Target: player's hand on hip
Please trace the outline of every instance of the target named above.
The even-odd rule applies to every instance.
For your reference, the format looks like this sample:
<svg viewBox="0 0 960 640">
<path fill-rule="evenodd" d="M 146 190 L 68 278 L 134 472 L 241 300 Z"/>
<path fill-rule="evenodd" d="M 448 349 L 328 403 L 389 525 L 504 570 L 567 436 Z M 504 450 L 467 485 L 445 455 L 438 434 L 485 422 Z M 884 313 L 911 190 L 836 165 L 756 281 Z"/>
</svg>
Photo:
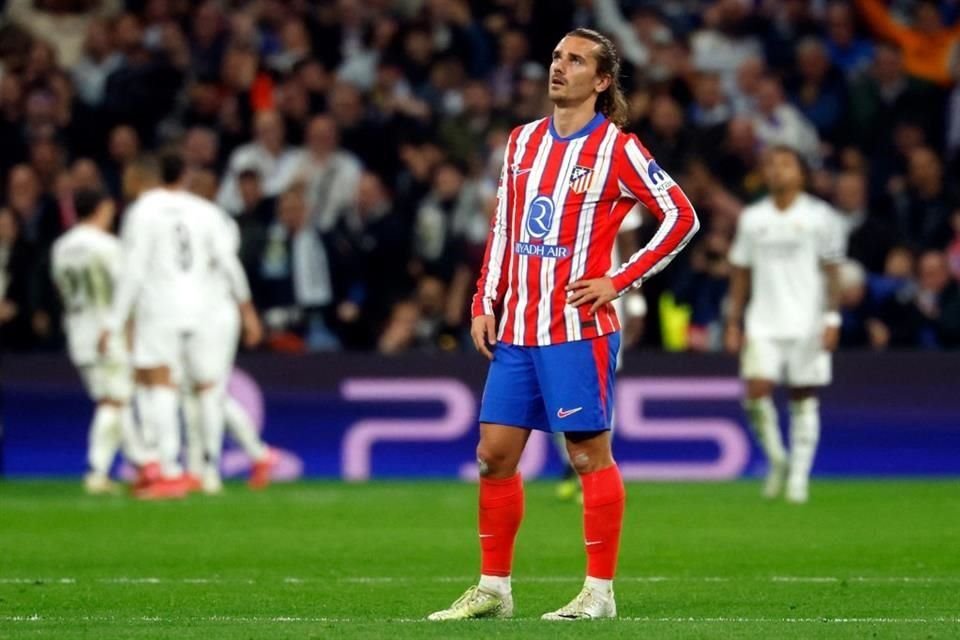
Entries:
<svg viewBox="0 0 960 640">
<path fill-rule="evenodd" d="M 725 327 L 724 338 L 724 346 L 727 352 L 734 355 L 739 353 L 743 346 L 743 337 L 742 330 L 738 324 L 730 323 Z"/>
<path fill-rule="evenodd" d="M 586 304 L 591 304 L 589 315 L 594 315 L 598 309 L 618 298 L 618 293 L 609 276 L 595 279 L 579 280 L 568 285 L 566 289 L 568 297 L 567 304 L 576 307 Z"/>
<path fill-rule="evenodd" d="M 835 351 L 838 347 L 840 335 L 840 327 L 825 327 L 823 335 L 823 347 L 826 351 L 831 352 Z"/>
<path fill-rule="evenodd" d="M 492 360 L 493 356 L 491 349 L 496 343 L 496 328 L 495 317 L 492 315 L 480 315 L 472 318 L 471 329 L 471 335 L 475 348 L 484 356 Z"/>
</svg>

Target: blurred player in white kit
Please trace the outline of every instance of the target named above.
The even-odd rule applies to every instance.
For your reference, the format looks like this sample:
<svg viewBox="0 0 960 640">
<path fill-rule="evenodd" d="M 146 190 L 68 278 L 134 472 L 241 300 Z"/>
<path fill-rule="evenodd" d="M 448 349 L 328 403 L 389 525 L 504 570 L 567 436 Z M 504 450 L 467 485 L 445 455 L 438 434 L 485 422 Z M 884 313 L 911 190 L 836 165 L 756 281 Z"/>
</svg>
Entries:
<svg viewBox="0 0 960 640">
<path fill-rule="evenodd" d="M 209 308 L 206 300 L 216 268 L 229 275 L 232 304 L 238 306 L 247 343 L 259 340 L 259 323 L 252 307 L 246 280 L 235 277 L 243 271 L 223 232 L 221 212 L 214 205 L 184 190 L 186 168 L 180 155 L 170 154 L 161 157 L 161 187 L 144 191 L 128 210 L 121 235 L 124 248 L 124 271 L 100 345 L 105 346 L 134 313 L 134 360 L 137 400 L 146 447 L 153 451 L 160 463 L 161 479 L 148 478 L 136 491 L 141 498 L 165 498 L 182 496 L 190 488 L 178 459 L 181 442 L 178 417 L 178 384 L 182 381 L 196 390 L 206 452 L 204 483 L 213 492 L 219 488 L 219 462 L 224 420 L 220 378 L 222 365 L 209 355 L 213 349 L 203 341 L 208 337 L 205 314 Z"/>
<path fill-rule="evenodd" d="M 239 281 L 246 282 L 246 276 L 242 269 L 237 273 L 227 273 L 225 269 L 241 267 L 239 261 L 226 265 L 215 265 L 213 277 L 208 280 L 210 289 L 204 296 L 205 307 L 200 343 L 207 352 L 201 356 L 215 364 L 218 389 L 223 407 L 226 431 L 241 447 L 253 462 L 249 482 L 250 488 L 259 489 L 269 484 L 271 471 L 277 461 L 277 454 L 261 440 L 254 424 L 242 406 L 227 393 L 227 385 L 232 372 L 240 339 L 241 315 L 232 297 L 231 283 Z M 189 387 L 183 388 L 187 443 L 186 465 L 193 489 L 201 489 L 210 494 L 219 491 L 219 481 L 204 468 L 208 448 L 218 446 L 215 442 L 206 443 L 201 425 L 199 394 Z M 217 188 L 216 176 L 207 170 L 192 173 L 190 191 L 213 203 Z M 224 210 L 219 210 L 224 241 L 235 256 L 240 248 L 240 232 L 237 223 Z M 255 315 L 250 321 L 255 323 L 256 335 L 247 341 L 259 341 L 259 323 Z"/>
<path fill-rule="evenodd" d="M 58 239 L 52 249 L 52 276 L 62 299 L 70 360 L 77 367 L 88 393 L 96 405 L 88 440 L 88 471 L 84 477 L 84 488 L 91 494 L 114 493 L 117 488 L 108 475 L 117 452 L 122 447 L 128 460 L 135 465 L 141 465 L 143 453 L 138 445 L 131 403 L 133 388 L 133 375 L 125 334 L 121 331 L 113 335 L 103 354 L 98 353 L 98 340 L 111 305 L 122 265 L 122 252 L 119 240 L 111 233 L 116 210 L 113 202 L 105 193 L 95 190 L 80 190 L 74 196 L 74 205 L 79 223 Z"/>
<path fill-rule="evenodd" d="M 746 383 L 745 411 L 770 464 L 763 495 L 774 499 L 786 489 L 786 500 L 795 503 L 807 502 L 810 473 L 820 435 L 819 388 L 831 383 L 831 353 L 837 347 L 840 327 L 838 270 L 845 242 L 834 211 L 825 202 L 804 192 L 806 167 L 798 153 L 788 147 L 774 146 L 765 153 L 764 175 L 770 195 L 747 208 L 741 214 L 729 257 L 732 267 L 725 340 L 727 350 L 741 355 L 741 375 Z M 790 442 L 789 458 L 783 443 L 772 395 L 776 384 L 789 386 Z"/>
</svg>

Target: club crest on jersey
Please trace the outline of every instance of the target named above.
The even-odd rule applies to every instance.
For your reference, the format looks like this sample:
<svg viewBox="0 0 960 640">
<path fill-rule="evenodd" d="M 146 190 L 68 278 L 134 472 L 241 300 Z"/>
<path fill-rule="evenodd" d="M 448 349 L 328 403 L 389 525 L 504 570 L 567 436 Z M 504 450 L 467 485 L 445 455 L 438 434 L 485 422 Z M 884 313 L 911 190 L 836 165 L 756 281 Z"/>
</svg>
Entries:
<svg viewBox="0 0 960 640">
<path fill-rule="evenodd" d="M 569 182 L 571 191 L 577 194 L 581 194 L 587 191 L 591 186 L 593 175 L 593 169 L 579 165 L 574 167 L 571 173 Z"/>
<path fill-rule="evenodd" d="M 548 235 L 552 227 L 555 211 L 555 206 L 552 200 L 548 196 L 540 195 L 535 198 L 530 204 L 527 211 L 526 224 L 526 230 L 531 237 L 538 239 L 542 239 Z"/>
<path fill-rule="evenodd" d="M 676 184 L 672 178 L 657 164 L 655 160 L 651 160 L 648 166 L 648 176 L 650 181 L 655 189 L 661 192 L 665 192 Z"/>
</svg>

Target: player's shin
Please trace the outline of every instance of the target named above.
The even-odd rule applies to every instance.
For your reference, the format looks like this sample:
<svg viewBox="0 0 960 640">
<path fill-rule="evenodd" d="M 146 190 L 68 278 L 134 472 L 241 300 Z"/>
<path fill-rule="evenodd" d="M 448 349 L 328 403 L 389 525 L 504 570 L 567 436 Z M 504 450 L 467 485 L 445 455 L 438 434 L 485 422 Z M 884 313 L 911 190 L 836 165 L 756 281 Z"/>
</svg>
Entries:
<svg viewBox="0 0 960 640">
<path fill-rule="evenodd" d="M 202 481 L 204 491 L 210 493 L 217 493 L 221 489 L 220 466 L 220 460 L 223 442 L 224 428 L 223 393 L 217 385 L 201 390 L 197 395 L 200 412 L 205 454 L 205 468 Z"/>
<path fill-rule="evenodd" d="M 183 473 L 178 458 L 179 458 L 181 441 L 177 410 L 177 391 L 170 386 L 156 385 L 146 387 L 144 393 L 138 396 L 138 401 L 143 401 L 141 405 L 141 416 L 145 434 L 150 434 L 155 437 L 158 457 L 163 477 L 169 479 L 176 479 Z"/>
<path fill-rule="evenodd" d="M 88 463 L 91 473 L 102 479 L 106 479 L 109 473 L 112 462 L 118 451 L 121 443 L 120 418 L 118 408 L 108 404 L 99 404 L 95 410 L 90 429 L 88 443 Z"/>
<path fill-rule="evenodd" d="M 198 480 L 202 478 L 205 469 L 206 447 L 203 430 L 201 426 L 200 403 L 197 394 L 188 391 L 182 394 L 182 409 L 185 428 L 184 432 L 186 437 L 185 458 L 187 473 L 193 478 Z"/>
<path fill-rule="evenodd" d="M 820 432 L 820 423 L 819 402 L 817 398 L 809 397 L 801 400 L 791 401 L 790 406 L 790 431 L 791 441 L 790 470 L 787 491 L 787 498 L 794 502 L 806 502 L 808 495 L 809 476 L 815 456 Z"/>
<path fill-rule="evenodd" d="M 121 437 L 121 448 L 124 456 L 128 462 L 139 468 L 152 461 L 150 453 L 147 449 L 137 428 L 132 405 L 128 402 L 118 407 Z"/>
<path fill-rule="evenodd" d="M 744 403 L 744 407 L 748 422 L 763 450 L 768 462 L 769 467 L 763 491 L 764 496 L 768 498 L 777 497 L 782 492 L 784 480 L 787 468 L 787 454 L 782 439 L 776 407 L 771 397 L 748 398 Z"/>
<path fill-rule="evenodd" d="M 481 476 L 479 488 L 479 516 L 478 520 L 482 562 L 480 585 L 500 593 L 508 593 L 510 589 L 510 581 L 515 539 L 523 517 L 524 503 L 523 485 L 521 475 L 517 473 L 511 477 L 504 479 L 492 479 Z"/>
<path fill-rule="evenodd" d="M 226 420 L 226 427 L 229 434 L 241 447 L 253 461 L 262 460 L 268 453 L 268 449 L 257 433 L 255 425 L 241 405 L 233 398 L 227 395 L 224 402 L 224 416 Z"/>
<path fill-rule="evenodd" d="M 612 592 L 612 581 L 616 571 L 625 505 L 625 490 L 619 468 L 615 465 L 580 475 L 584 497 L 583 517 L 587 563 L 587 585 L 601 594 Z"/>
</svg>

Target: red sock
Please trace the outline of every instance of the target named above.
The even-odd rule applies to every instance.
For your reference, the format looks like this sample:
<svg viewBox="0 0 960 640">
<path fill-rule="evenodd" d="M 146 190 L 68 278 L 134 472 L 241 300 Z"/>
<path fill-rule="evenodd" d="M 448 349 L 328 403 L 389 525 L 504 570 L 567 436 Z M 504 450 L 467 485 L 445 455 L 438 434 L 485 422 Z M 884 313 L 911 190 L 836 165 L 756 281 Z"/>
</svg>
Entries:
<svg viewBox="0 0 960 640">
<path fill-rule="evenodd" d="M 614 465 L 597 471 L 581 475 L 584 503 L 584 528 L 587 559 L 587 576 L 603 579 L 612 580 L 616 570 L 625 502 L 624 486 L 618 467 Z"/>
<path fill-rule="evenodd" d="M 479 530 L 481 547 L 482 565 L 481 571 L 483 575 L 498 576 L 509 576 L 511 572 L 514 543 L 523 515 L 524 503 L 521 474 L 517 473 L 508 479 L 496 479 L 480 478 L 479 499 Z"/>
</svg>

